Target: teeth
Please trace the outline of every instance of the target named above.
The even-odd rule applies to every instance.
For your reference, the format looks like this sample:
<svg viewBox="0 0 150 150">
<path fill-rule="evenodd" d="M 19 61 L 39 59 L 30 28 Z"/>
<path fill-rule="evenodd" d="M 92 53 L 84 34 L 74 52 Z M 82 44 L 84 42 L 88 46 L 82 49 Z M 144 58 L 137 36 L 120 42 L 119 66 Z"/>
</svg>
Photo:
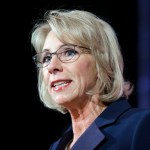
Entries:
<svg viewBox="0 0 150 150">
<path fill-rule="evenodd" d="M 53 84 L 54 88 L 55 86 L 64 85 L 65 85 L 69 82 L 65 81 L 67 82 L 62 81 L 60 82 L 55 83 Z"/>
</svg>

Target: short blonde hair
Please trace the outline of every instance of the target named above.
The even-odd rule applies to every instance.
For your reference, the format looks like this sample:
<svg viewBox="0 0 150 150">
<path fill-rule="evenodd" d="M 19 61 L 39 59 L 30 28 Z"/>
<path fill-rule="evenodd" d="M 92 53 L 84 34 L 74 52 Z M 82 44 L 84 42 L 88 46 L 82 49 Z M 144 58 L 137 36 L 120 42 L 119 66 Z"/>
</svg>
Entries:
<svg viewBox="0 0 150 150">
<path fill-rule="evenodd" d="M 108 103 L 115 101 L 122 96 L 128 97 L 132 90 L 131 90 L 130 86 L 130 82 L 125 82 L 123 75 L 123 59 L 116 35 L 112 27 L 105 21 L 99 17 L 90 12 L 82 10 L 52 10 L 46 12 L 42 21 L 36 23 L 32 31 L 31 39 L 31 43 L 37 53 L 41 52 L 43 47 L 44 42 L 47 35 L 51 30 L 55 33 L 59 40 L 67 44 L 69 40 L 74 44 L 79 45 L 90 48 L 92 54 L 96 61 L 97 70 L 98 72 L 98 76 L 97 85 L 99 89 L 99 97 L 100 101 Z M 47 87 L 43 81 L 42 69 L 38 69 L 38 90 L 40 98 L 47 107 L 65 113 L 67 112 L 65 108 L 56 104 L 52 99 L 48 92 Z M 87 94 L 93 95 L 94 91 L 90 91 Z"/>
</svg>

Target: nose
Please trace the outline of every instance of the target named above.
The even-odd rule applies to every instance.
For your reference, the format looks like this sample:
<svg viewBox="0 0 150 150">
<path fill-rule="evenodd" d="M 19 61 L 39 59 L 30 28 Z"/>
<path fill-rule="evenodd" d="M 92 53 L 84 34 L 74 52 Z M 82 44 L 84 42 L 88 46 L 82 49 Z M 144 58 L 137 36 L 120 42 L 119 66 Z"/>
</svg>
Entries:
<svg viewBox="0 0 150 150">
<path fill-rule="evenodd" d="M 62 62 L 60 61 L 56 55 L 53 55 L 49 64 L 47 67 L 47 68 L 49 72 L 49 73 L 54 74 L 56 74 L 58 72 L 62 72 L 63 70 L 62 66 Z"/>
</svg>

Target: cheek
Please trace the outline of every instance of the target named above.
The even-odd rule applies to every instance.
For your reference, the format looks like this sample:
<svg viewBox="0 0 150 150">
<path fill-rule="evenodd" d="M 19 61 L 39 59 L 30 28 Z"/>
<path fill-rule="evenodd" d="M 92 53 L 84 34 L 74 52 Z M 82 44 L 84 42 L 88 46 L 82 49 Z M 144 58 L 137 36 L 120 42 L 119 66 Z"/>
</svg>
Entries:
<svg viewBox="0 0 150 150">
<path fill-rule="evenodd" d="M 43 78 L 43 82 L 44 80 L 45 84 L 47 84 L 49 80 L 49 76 L 47 70 L 43 70 L 42 72 Z"/>
<path fill-rule="evenodd" d="M 90 88 L 94 86 L 95 86 L 97 79 L 97 71 L 95 61 L 91 61 L 90 59 L 90 61 L 86 61 L 79 64 L 78 66 L 79 72 L 81 79 L 81 83 L 85 85 L 84 86 L 87 88 Z"/>
</svg>

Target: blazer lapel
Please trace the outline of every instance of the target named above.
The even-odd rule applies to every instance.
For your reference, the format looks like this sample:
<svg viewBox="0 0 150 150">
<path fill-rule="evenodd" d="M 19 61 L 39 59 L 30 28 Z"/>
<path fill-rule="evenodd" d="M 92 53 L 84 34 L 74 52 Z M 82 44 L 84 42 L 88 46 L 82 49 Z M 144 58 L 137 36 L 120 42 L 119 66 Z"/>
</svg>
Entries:
<svg viewBox="0 0 150 150">
<path fill-rule="evenodd" d="M 102 142 L 105 136 L 103 134 L 99 129 L 97 125 L 96 126 L 95 121 L 81 136 L 74 145 L 71 149 L 72 150 L 91 150 L 95 148 L 98 144 Z"/>
</svg>

